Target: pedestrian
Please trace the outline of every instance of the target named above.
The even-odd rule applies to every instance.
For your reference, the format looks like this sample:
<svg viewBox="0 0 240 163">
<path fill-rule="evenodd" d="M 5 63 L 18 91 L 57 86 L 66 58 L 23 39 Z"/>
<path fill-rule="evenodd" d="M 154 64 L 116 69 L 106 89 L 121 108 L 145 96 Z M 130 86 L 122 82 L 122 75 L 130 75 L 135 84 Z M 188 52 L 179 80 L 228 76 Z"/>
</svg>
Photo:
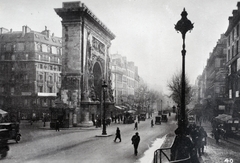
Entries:
<svg viewBox="0 0 240 163">
<path fill-rule="evenodd" d="M 176 137 L 172 146 L 171 151 L 171 161 L 172 161 L 189 158 L 190 156 L 190 160 L 187 160 L 184 162 L 189 163 L 199 163 L 199 161 L 197 157 L 196 158 L 196 153 L 194 149 L 194 145 L 192 141 L 188 135 L 189 134 L 188 131 L 182 130 L 181 128 L 177 128 L 175 131 Z"/>
<path fill-rule="evenodd" d="M 114 141 L 115 143 L 117 138 L 118 139 L 120 140 L 119 142 L 121 142 L 121 140 L 121 136 L 119 127 L 117 127 L 116 131 L 116 135 Z"/>
<path fill-rule="evenodd" d="M 201 153 L 204 154 L 204 146 L 206 146 L 207 142 L 207 134 L 203 127 L 200 127 L 200 133 L 202 142 L 201 143 L 201 148 L 200 146 L 201 150 Z"/>
<path fill-rule="evenodd" d="M 138 123 L 136 121 L 135 124 L 134 131 L 135 129 L 138 130 Z"/>
<path fill-rule="evenodd" d="M 155 126 L 154 125 L 153 118 L 151 121 L 151 127 Z"/>
<path fill-rule="evenodd" d="M 59 121 L 57 119 L 55 126 L 56 131 L 59 131 Z"/>
<path fill-rule="evenodd" d="M 216 141 L 216 144 L 219 144 L 220 135 L 220 131 L 218 127 L 216 129 L 215 127 L 214 133 L 214 137 Z"/>
<path fill-rule="evenodd" d="M 131 140 L 134 147 L 134 153 L 137 157 L 138 151 L 138 146 L 140 141 L 140 137 L 137 131 L 135 134 L 135 135 L 132 136 Z"/>
</svg>

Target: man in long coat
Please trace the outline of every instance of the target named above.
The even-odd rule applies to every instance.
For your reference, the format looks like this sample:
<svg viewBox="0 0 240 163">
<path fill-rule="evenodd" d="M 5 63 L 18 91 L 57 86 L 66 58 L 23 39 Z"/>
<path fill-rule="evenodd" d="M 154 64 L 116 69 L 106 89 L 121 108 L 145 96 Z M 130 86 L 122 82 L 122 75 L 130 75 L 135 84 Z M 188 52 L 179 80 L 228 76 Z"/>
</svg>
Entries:
<svg viewBox="0 0 240 163">
<path fill-rule="evenodd" d="M 134 154 L 137 155 L 138 153 L 138 149 L 137 151 L 140 140 L 140 137 L 137 131 L 134 136 L 133 134 L 131 141 L 132 139 L 132 143 L 134 147 Z"/>
</svg>

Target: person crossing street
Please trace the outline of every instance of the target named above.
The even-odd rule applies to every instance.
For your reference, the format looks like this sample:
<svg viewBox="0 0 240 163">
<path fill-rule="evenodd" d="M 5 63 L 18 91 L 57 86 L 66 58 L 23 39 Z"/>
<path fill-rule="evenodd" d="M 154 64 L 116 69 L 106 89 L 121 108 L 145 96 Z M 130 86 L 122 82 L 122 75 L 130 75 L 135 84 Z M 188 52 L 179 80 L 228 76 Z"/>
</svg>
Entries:
<svg viewBox="0 0 240 163">
<path fill-rule="evenodd" d="M 137 157 L 138 151 L 138 146 L 140 141 L 140 137 L 137 131 L 135 134 L 136 135 L 133 135 L 131 139 L 132 141 L 132 143 L 134 147 L 134 153 Z"/>
<path fill-rule="evenodd" d="M 118 140 L 119 138 L 119 142 L 121 142 L 121 136 L 119 127 L 117 127 L 116 131 L 116 135 L 114 141 L 115 143 L 117 138 Z"/>
</svg>

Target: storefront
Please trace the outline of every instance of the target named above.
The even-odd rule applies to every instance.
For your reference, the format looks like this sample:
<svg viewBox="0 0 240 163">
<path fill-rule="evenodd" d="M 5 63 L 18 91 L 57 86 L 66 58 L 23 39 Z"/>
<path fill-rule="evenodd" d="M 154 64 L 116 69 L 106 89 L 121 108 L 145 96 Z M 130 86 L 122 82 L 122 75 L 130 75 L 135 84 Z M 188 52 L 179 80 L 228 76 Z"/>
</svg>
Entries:
<svg viewBox="0 0 240 163">
<path fill-rule="evenodd" d="M 63 108 L 56 108 L 52 107 L 48 109 L 50 109 L 50 128 L 55 128 L 56 122 L 59 121 L 60 127 L 61 128 L 68 128 L 73 126 L 73 115 L 74 109 L 70 108 L 66 108 L 62 107 Z"/>
</svg>

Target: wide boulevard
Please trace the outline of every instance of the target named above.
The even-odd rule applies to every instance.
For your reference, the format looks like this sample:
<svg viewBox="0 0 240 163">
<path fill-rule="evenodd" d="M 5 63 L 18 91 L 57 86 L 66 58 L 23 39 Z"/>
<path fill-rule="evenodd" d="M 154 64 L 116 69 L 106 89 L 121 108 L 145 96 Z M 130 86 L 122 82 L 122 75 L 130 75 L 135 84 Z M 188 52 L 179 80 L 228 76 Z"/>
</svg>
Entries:
<svg viewBox="0 0 240 163">
<path fill-rule="evenodd" d="M 87 128 L 78 128 L 60 129 L 60 133 L 54 130 L 46 129 L 42 129 L 36 124 L 31 125 L 28 123 L 21 124 L 21 129 L 22 139 L 18 144 L 13 141 L 9 141 L 10 145 L 10 150 L 6 158 L 0 161 L 3 163 L 43 163 L 54 162 L 58 163 L 65 162 L 75 162 L 88 163 L 92 162 L 101 163 L 115 163 L 119 162 L 124 163 L 131 163 L 138 162 L 144 156 L 144 152 L 149 149 L 152 144 L 157 138 L 161 138 L 165 135 L 175 130 L 177 126 L 175 119 L 174 121 L 175 114 L 171 114 L 167 123 L 163 122 L 161 125 L 154 125 L 154 128 L 150 126 L 151 118 L 144 121 L 139 121 L 138 130 L 134 130 L 134 124 L 123 124 L 113 123 L 107 127 L 107 134 L 113 136 L 103 137 L 99 137 L 102 133 L 102 129 L 93 127 Z M 141 139 L 139 146 L 139 154 L 135 157 L 133 147 L 131 143 L 131 137 L 138 131 Z M 122 142 L 114 142 L 115 134 L 117 126 L 121 131 Z"/>
</svg>

